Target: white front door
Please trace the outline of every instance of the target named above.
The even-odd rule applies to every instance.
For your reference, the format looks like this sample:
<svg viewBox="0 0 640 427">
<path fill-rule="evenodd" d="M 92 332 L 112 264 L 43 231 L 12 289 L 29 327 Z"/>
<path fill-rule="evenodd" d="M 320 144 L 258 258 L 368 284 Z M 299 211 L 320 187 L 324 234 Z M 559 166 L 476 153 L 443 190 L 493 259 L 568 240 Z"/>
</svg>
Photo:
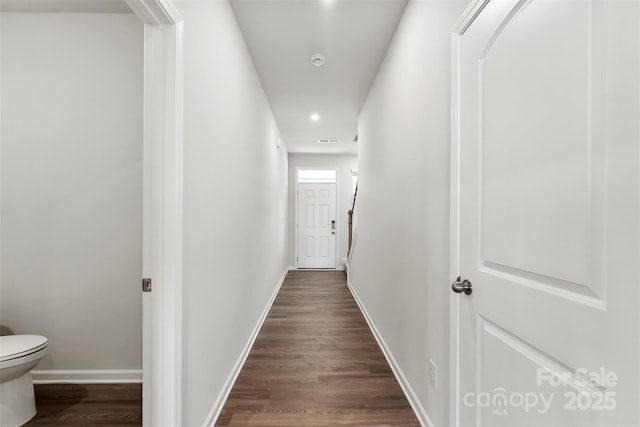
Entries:
<svg viewBox="0 0 640 427">
<path fill-rule="evenodd" d="M 297 223 L 298 241 L 297 268 L 336 268 L 336 235 L 337 231 L 336 218 L 336 183 L 298 183 L 298 218 Z"/>
<path fill-rule="evenodd" d="M 462 426 L 640 426 L 640 110 L 640 1 L 601 1 L 491 0 L 458 39 L 457 63 L 459 100 L 459 254 L 457 258 L 460 277 L 471 282 L 472 294 L 452 294 L 458 325 L 459 352 L 453 356 L 459 365 L 454 414 Z"/>
</svg>

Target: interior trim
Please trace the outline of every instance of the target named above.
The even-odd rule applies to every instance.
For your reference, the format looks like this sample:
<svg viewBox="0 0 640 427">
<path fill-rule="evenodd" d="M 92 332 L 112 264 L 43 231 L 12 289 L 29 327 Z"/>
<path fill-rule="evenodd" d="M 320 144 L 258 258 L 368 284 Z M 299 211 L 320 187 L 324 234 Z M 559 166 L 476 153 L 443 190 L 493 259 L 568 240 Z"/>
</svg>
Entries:
<svg viewBox="0 0 640 427">
<path fill-rule="evenodd" d="M 126 0 L 129 6 L 144 24 L 144 105 L 143 144 L 143 255 L 142 277 L 153 279 L 153 291 L 143 293 L 143 427 L 151 427 L 163 425 L 180 426 L 182 422 L 182 282 L 183 174 L 183 50 L 183 20 L 172 0 Z"/>
<path fill-rule="evenodd" d="M 123 369 L 121 370 L 32 370 L 31 373 L 34 384 L 103 384 L 126 383 L 142 383 L 142 369 Z"/>
<path fill-rule="evenodd" d="M 461 39 L 463 35 L 491 0 L 473 0 L 451 30 L 450 43 L 450 70 L 451 74 L 450 93 L 450 241 L 449 267 L 450 282 L 460 275 L 460 186 L 459 180 L 460 162 L 460 131 L 459 127 L 460 91 L 460 65 Z M 450 367 L 449 426 L 454 427 L 459 427 L 460 417 L 460 389 L 459 385 L 460 369 L 460 296 L 451 292 L 449 299 L 449 350 Z"/>
</svg>

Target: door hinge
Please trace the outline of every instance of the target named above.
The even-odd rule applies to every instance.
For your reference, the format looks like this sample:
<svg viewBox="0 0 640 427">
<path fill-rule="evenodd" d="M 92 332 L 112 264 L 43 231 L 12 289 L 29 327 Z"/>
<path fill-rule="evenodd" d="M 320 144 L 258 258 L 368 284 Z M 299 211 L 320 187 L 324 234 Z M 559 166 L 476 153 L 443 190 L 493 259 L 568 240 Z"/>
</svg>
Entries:
<svg viewBox="0 0 640 427">
<path fill-rule="evenodd" d="M 142 291 L 145 292 L 151 292 L 152 288 L 152 279 L 150 278 L 143 278 L 142 281 Z"/>
</svg>

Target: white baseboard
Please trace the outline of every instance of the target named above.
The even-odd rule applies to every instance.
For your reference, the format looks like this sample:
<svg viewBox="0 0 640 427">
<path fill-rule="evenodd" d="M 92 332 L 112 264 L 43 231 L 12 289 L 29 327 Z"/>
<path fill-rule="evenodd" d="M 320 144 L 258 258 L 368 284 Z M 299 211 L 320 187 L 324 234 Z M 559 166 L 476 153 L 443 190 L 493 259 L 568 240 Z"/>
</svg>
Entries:
<svg viewBox="0 0 640 427">
<path fill-rule="evenodd" d="M 142 383 L 142 369 L 136 370 L 31 370 L 32 380 L 36 384 L 84 384 L 117 383 Z"/>
<path fill-rule="evenodd" d="M 218 418 L 238 376 L 247 358 L 261 328 L 286 277 L 290 267 L 285 270 L 276 287 L 246 343 L 241 353 L 218 396 L 214 402 L 210 411 L 202 427 L 213 427 Z"/>
<path fill-rule="evenodd" d="M 385 357 L 419 421 L 423 427 L 435 427 L 422 404 L 417 397 L 413 389 L 400 368 L 393 355 L 374 323 L 354 288 L 349 280 L 347 280 L 347 285 L 367 322 L 375 338 L 382 350 Z"/>
<path fill-rule="evenodd" d="M 335 268 L 304 268 L 288 267 L 288 271 L 325 271 L 323 272 L 330 271 L 342 271 L 344 270 L 344 266 L 338 266 Z"/>
<path fill-rule="evenodd" d="M 287 269 L 288 271 L 297 270 L 297 267 L 293 266 L 288 266 Z"/>
</svg>

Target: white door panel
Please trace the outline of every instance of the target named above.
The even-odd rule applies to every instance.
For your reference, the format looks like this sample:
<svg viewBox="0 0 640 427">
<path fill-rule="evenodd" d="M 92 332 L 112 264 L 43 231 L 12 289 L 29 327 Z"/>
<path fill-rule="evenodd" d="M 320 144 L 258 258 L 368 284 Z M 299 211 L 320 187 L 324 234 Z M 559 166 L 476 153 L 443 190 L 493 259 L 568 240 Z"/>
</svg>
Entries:
<svg viewBox="0 0 640 427">
<path fill-rule="evenodd" d="M 297 256 L 299 268 L 336 268 L 336 259 L 335 255 L 336 245 L 336 227 L 335 223 L 336 215 L 336 183 L 298 183 L 298 252 Z"/>
<path fill-rule="evenodd" d="M 460 356 L 459 385 L 460 425 L 640 426 L 640 346 L 638 306 L 640 299 L 640 131 L 639 4 L 633 1 L 525 1 L 491 0 L 460 38 L 459 95 L 460 275 L 473 284 L 473 294 L 460 296 Z"/>
</svg>

